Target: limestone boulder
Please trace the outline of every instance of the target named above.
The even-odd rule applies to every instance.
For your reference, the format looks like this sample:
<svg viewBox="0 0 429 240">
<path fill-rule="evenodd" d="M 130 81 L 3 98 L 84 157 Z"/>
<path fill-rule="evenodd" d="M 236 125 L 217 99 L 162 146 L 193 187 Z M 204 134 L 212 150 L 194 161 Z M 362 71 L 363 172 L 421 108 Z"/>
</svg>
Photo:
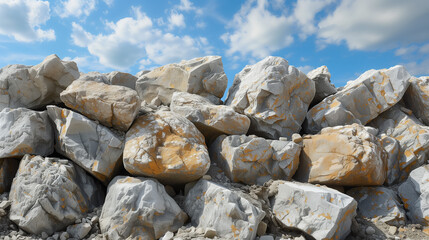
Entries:
<svg viewBox="0 0 429 240">
<path fill-rule="evenodd" d="M 61 108 L 54 106 L 48 106 L 47 109 L 48 114 L 55 126 L 55 147 L 56 151 L 70 159 L 85 170 L 107 185 L 114 175 L 122 166 L 122 156 L 125 140 L 125 134 L 106 127 L 89 119 L 82 115 L 67 109 Z"/>
<path fill-rule="evenodd" d="M 212 228 L 216 230 L 217 236 L 223 239 L 255 239 L 259 224 L 266 214 L 260 208 L 255 206 L 245 198 L 241 197 L 238 193 L 215 183 L 201 179 L 193 187 L 186 196 L 184 209 L 191 219 L 192 225 L 203 229 Z"/>
<path fill-rule="evenodd" d="M 13 109 L 7 108 L 0 111 L 0 158 L 21 157 L 27 154 L 32 154 L 36 155 L 47 156 L 53 153 L 54 149 L 53 129 L 46 111 L 40 112 L 22 108 Z"/>
<path fill-rule="evenodd" d="M 337 90 L 334 85 L 330 82 L 331 75 L 327 67 L 326 66 L 322 66 L 309 72 L 307 75 L 315 84 L 316 93 L 311 103 L 311 107 L 317 104 L 323 100 L 325 98 L 336 93 L 338 91 Z"/>
<path fill-rule="evenodd" d="M 356 186 L 383 185 L 387 172 L 387 155 L 378 138 L 371 133 L 373 129 L 356 124 L 350 125 L 324 128 L 319 134 L 313 135 L 307 135 L 303 137 L 303 148 L 300 157 L 300 162 L 299 167 L 294 177 L 297 180 L 303 182 L 318 183 L 327 185 Z"/>
<path fill-rule="evenodd" d="M 187 219 L 187 215 L 167 193 L 164 188 L 160 183 L 153 179 L 137 178 L 125 176 L 117 176 L 110 183 L 108 189 L 105 202 L 103 206 L 100 218 L 100 224 L 101 232 L 107 235 L 108 239 L 158 239 L 164 235 L 168 231 L 175 232 L 184 224 Z"/>
<path fill-rule="evenodd" d="M 310 109 L 307 114 L 307 120 L 304 128 L 307 133 L 317 133 L 323 128 L 327 127 L 357 123 L 364 125 L 397 103 L 403 96 L 409 84 L 410 75 L 403 66 L 395 66 L 391 68 L 379 70 L 369 70 L 364 73 L 357 79 L 348 83 L 342 90 L 326 98 L 321 102 Z"/>
<path fill-rule="evenodd" d="M 68 225 L 72 225 L 77 219 L 81 219 L 87 212 L 102 204 L 105 196 L 103 188 L 100 184 L 83 170 L 75 165 L 71 161 L 55 158 L 44 158 L 40 156 L 35 156 L 25 155 L 20 163 L 19 168 L 11 188 L 9 199 L 12 203 L 9 218 L 22 229 L 27 232 L 34 234 L 40 234 L 43 232 L 51 234 L 57 231 L 64 230 Z"/>
<path fill-rule="evenodd" d="M 128 73 L 121 72 L 117 71 L 114 71 L 107 74 L 107 78 L 109 79 L 109 83 L 112 85 L 115 85 L 127 87 L 133 89 L 135 89 L 136 81 L 137 81 L 137 77 Z"/>
<path fill-rule="evenodd" d="M 421 224 L 424 226 L 429 226 L 429 165 L 424 165 L 412 171 L 406 181 L 401 184 L 398 189 L 399 196 L 400 196 L 405 208 L 407 211 L 407 217 L 412 223 Z"/>
<path fill-rule="evenodd" d="M 77 66 L 75 62 L 63 61 L 55 55 L 50 55 L 41 63 L 34 66 L 14 65 L 10 65 L 0 69 L 0 111 L 5 108 L 16 108 L 23 107 L 33 109 L 41 108 L 49 104 L 61 102 L 60 97 L 60 93 L 69 85 L 80 76 Z"/>
<path fill-rule="evenodd" d="M 401 147 L 398 140 L 383 133 L 379 137 L 381 141 L 382 145 L 385 150 L 387 154 L 387 174 L 385 184 L 390 185 L 395 184 L 398 180 L 400 176 L 400 174 L 399 161 L 401 157 L 400 153 Z"/>
<path fill-rule="evenodd" d="M 404 95 L 403 99 L 407 107 L 412 110 L 414 115 L 422 122 L 426 125 L 429 125 L 429 76 L 425 77 L 416 78 L 414 77 L 410 79 L 410 85 L 405 94 Z"/>
<path fill-rule="evenodd" d="M 230 135 L 232 136 L 221 135 L 212 143 L 209 150 L 211 159 L 218 165 L 233 182 L 241 182 L 250 185 L 256 184 L 261 185 L 271 179 L 279 179 L 290 180 L 297 170 L 299 162 L 299 157 L 301 150 L 301 146 L 292 141 L 280 140 L 269 140 L 253 135 L 249 136 L 243 135 Z"/>
<path fill-rule="evenodd" d="M 19 166 L 19 160 L 15 159 L 7 158 L 5 159 L 0 159 L 0 194 L 4 193 L 5 192 L 9 192 L 13 179 L 14 178 Z"/>
<path fill-rule="evenodd" d="M 153 177 L 166 184 L 180 184 L 196 180 L 201 177 L 207 172 L 210 165 L 210 160 L 204 137 L 192 123 L 187 119 L 173 112 L 167 111 L 159 111 L 138 117 L 126 135 L 126 140 L 123 157 L 124 168 L 130 173 L 136 176 L 142 176 Z"/>
<path fill-rule="evenodd" d="M 353 188 L 347 191 L 347 195 L 351 196 L 358 202 L 358 206 L 357 211 L 360 215 L 368 219 L 377 218 L 377 221 L 381 221 L 385 223 L 390 225 L 399 226 L 403 225 L 406 221 L 406 214 L 404 209 L 396 192 L 388 188 L 384 187 L 356 187 L 358 188 Z"/>
<path fill-rule="evenodd" d="M 270 56 L 255 64 L 256 65 L 247 66 L 239 73 L 235 77 L 233 84 L 229 90 L 225 104 L 231 106 L 239 113 L 247 115 L 251 120 L 250 133 L 266 138 L 277 139 L 280 137 L 285 137 L 290 138 L 293 133 L 299 132 L 306 115 L 307 109 L 313 98 L 315 93 L 315 84 L 303 73 L 296 68 L 292 66 L 283 58 Z"/>
<path fill-rule="evenodd" d="M 218 103 L 223 96 L 227 86 L 228 81 L 223 69 L 222 61 L 220 56 L 208 56 L 204 57 L 181 61 L 180 63 L 170 64 L 157 68 L 139 77 L 136 83 L 136 89 L 141 99 L 149 103 L 169 105 L 171 101 L 172 93 L 179 91 L 200 95 L 209 99 L 213 102 Z"/>
<path fill-rule="evenodd" d="M 282 181 L 278 186 L 278 193 L 271 200 L 272 210 L 276 219 L 288 227 L 298 229 L 307 233 L 316 239 L 345 239 L 350 232 L 352 221 L 356 214 L 357 203 L 353 198 L 336 190 L 323 186 L 295 182 Z"/>
<path fill-rule="evenodd" d="M 171 111 L 177 113 L 191 121 L 204 135 L 206 139 L 213 139 L 222 134 L 238 134 L 236 135 L 246 134 L 250 125 L 250 119 L 246 116 L 235 112 L 231 107 L 223 105 L 215 105 L 205 98 L 198 95 L 186 93 L 187 92 L 177 92 L 173 94 L 170 106 Z"/>
<path fill-rule="evenodd" d="M 133 122 L 139 111 L 140 105 L 140 101 L 136 91 L 127 87 L 103 84 L 98 82 L 76 80 L 64 91 L 61 94 L 61 99 L 68 107 L 81 113 L 91 119 L 99 121 L 103 125 L 123 131 L 127 131 Z"/>
</svg>

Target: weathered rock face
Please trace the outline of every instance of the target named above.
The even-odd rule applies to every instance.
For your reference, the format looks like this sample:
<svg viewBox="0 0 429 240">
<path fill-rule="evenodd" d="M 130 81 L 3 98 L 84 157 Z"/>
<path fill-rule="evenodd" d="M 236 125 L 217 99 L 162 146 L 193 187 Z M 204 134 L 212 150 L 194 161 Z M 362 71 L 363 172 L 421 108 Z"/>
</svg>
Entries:
<svg viewBox="0 0 429 240">
<path fill-rule="evenodd" d="M 81 167 L 101 181 L 107 184 L 122 165 L 122 155 L 124 147 L 125 137 L 122 132 L 112 130 L 87 118 L 82 115 L 67 109 L 61 108 L 54 106 L 48 106 L 47 109 L 49 116 L 54 123 L 55 127 L 55 137 L 56 141 L 55 148 L 57 152 L 69 158 Z"/>
<path fill-rule="evenodd" d="M 392 184 L 396 183 L 400 176 L 399 160 L 401 157 L 400 153 L 401 147 L 399 143 L 399 141 L 392 137 L 390 137 L 383 133 L 380 137 L 381 143 L 387 154 L 387 174 L 385 183 L 388 185 L 392 185 Z"/>
<path fill-rule="evenodd" d="M 302 122 L 304 121 L 307 109 L 313 98 L 315 93 L 315 89 L 314 82 L 307 78 L 307 76 L 294 67 L 289 65 L 285 59 L 278 57 L 268 57 L 252 66 L 246 66 L 241 72 L 236 75 L 232 86 L 229 91 L 226 105 L 233 107 L 235 111 L 249 116 L 252 120 L 250 133 L 263 137 L 274 139 L 281 137 L 286 137 L 290 138 L 292 134 L 300 131 Z"/>
<path fill-rule="evenodd" d="M 421 121 L 426 125 L 429 125 L 429 77 L 425 77 L 415 78 L 414 77 L 410 79 L 410 85 L 405 93 L 403 98 L 406 106 L 412 110 L 414 115 Z"/>
<path fill-rule="evenodd" d="M 406 181 L 400 185 L 398 191 L 403 203 L 407 211 L 407 216 L 411 222 L 421 224 L 425 226 L 429 226 L 429 165 L 424 165 L 412 171 Z"/>
<path fill-rule="evenodd" d="M 278 186 L 278 193 L 271 201 L 271 206 L 276 218 L 286 226 L 299 229 L 311 235 L 316 239 L 345 239 L 350 232 L 351 223 L 356 214 L 357 203 L 353 198 L 333 189 L 327 187 L 301 183 L 283 181 Z"/>
<path fill-rule="evenodd" d="M 220 102 L 220 98 L 222 98 L 226 89 L 228 81 L 223 69 L 222 61 L 220 56 L 206 56 L 208 57 L 198 58 L 186 61 L 182 61 L 177 64 L 170 64 L 155 69 L 141 76 L 136 83 L 136 89 L 141 99 L 149 103 L 169 105 L 171 100 L 171 97 L 174 92 L 179 91 L 200 95 L 209 99 L 214 102 Z"/>
<path fill-rule="evenodd" d="M 311 107 L 317 104 L 323 100 L 325 98 L 337 92 L 337 90 L 334 85 L 330 82 L 331 75 L 327 67 L 326 66 L 322 66 L 309 72 L 307 75 L 315 84 L 316 93 L 311 103 Z"/>
<path fill-rule="evenodd" d="M 230 136 L 222 135 L 215 140 L 210 147 L 210 152 L 211 160 L 217 163 L 231 180 L 235 182 L 241 182 L 247 184 L 257 184 L 261 185 L 271 179 L 279 179 L 290 180 L 297 170 L 299 162 L 299 157 L 301 150 L 301 146 L 291 141 L 269 140 L 259 137 L 253 135 L 249 136 L 243 135 L 232 135 Z"/>
<path fill-rule="evenodd" d="M 184 92 L 177 92 L 173 94 L 170 107 L 172 111 L 177 113 L 186 118 L 196 125 L 197 128 L 204 134 L 205 138 L 215 140 L 213 139 L 222 134 L 238 134 L 236 135 L 246 134 L 250 125 L 250 119 L 246 116 L 235 112 L 231 107 L 222 105 L 215 105 L 205 98 L 197 95 Z"/>
<path fill-rule="evenodd" d="M 74 62 L 63 61 L 55 55 L 50 55 L 41 63 L 32 67 L 21 65 L 10 65 L 0 69 L 0 111 L 5 108 L 16 108 L 23 107 L 33 109 L 44 107 L 46 105 L 60 102 L 60 93 L 80 75 L 77 66 Z"/>
<path fill-rule="evenodd" d="M 86 81 L 76 80 L 64 91 L 61 94 L 61 100 L 69 107 L 79 112 L 92 119 L 98 121 L 105 126 L 110 127 L 126 132 L 133 122 L 138 113 L 140 106 L 140 101 L 136 91 L 126 87 L 110 85 L 92 81 Z"/>
<path fill-rule="evenodd" d="M 16 159 L 9 159 L 5 158 L 7 159 L 0 159 L 0 194 L 4 192 L 8 192 L 10 189 L 13 179 L 14 178 L 17 171 L 19 165 L 19 161 Z"/>
<path fill-rule="evenodd" d="M 358 203 L 358 213 L 364 217 L 370 219 L 375 218 L 386 223 L 390 225 L 399 226 L 403 225 L 406 220 L 406 215 L 398 196 L 393 190 L 383 187 L 359 187 L 357 188 L 353 188 L 347 191 L 347 195 L 352 196 Z"/>
<path fill-rule="evenodd" d="M 92 72 L 86 73 L 81 75 L 78 80 L 85 81 L 94 81 L 96 82 L 103 83 L 111 85 L 115 85 L 127 87 L 133 89 L 135 89 L 135 85 L 137 78 L 131 74 L 117 71 L 114 71 L 107 74 L 105 74 L 97 72 Z"/>
<path fill-rule="evenodd" d="M 35 111 L 23 108 L 13 109 L 5 108 L 0 113 L 0 158 L 21 157 L 27 154 L 46 156 L 50 155 L 54 150 L 53 130 L 46 111 L 40 112 Z"/>
<path fill-rule="evenodd" d="M 126 140 L 123 158 L 124 167 L 130 173 L 137 176 L 146 176 L 153 177 L 167 184 L 179 184 L 193 181 L 201 177 L 207 172 L 210 165 L 210 160 L 207 148 L 204 141 L 204 137 L 190 121 L 183 117 L 173 112 L 167 111 L 157 111 L 156 113 L 140 116 L 134 123 L 126 135 Z"/>
<path fill-rule="evenodd" d="M 186 213 L 182 211 L 175 201 L 167 194 L 163 186 L 155 180 L 150 179 L 119 176 L 114 178 L 109 185 L 105 203 L 103 206 L 100 222 L 101 232 L 107 234 L 108 239 L 158 239 L 164 235 L 167 231 L 175 232 L 184 224 L 187 219 Z"/>
<path fill-rule="evenodd" d="M 69 225 L 73 224 L 76 220 L 82 218 L 85 213 L 102 204 L 104 197 L 104 193 L 101 185 L 88 175 L 81 169 L 69 161 L 55 158 L 45 158 L 38 156 L 25 155 L 21 161 L 17 174 L 13 182 L 9 198 L 12 202 L 9 218 L 22 229 L 33 234 L 40 234 L 44 232 L 51 234 L 59 230 L 65 229 Z"/>
<path fill-rule="evenodd" d="M 364 73 L 357 79 L 348 83 L 342 90 L 333 95 L 326 98 L 321 102 L 309 110 L 306 123 L 304 127 L 308 133 L 316 133 L 325 127 L 344 125 L 355 123 L 359 123 L 364 125 L 397 103 L 403 96 L 409 84 L 410 75 L 403 66 L 396 66 L 389 69 L 375 70 L 370 70 Z"/>
<path fill-rule="evenodd" d="M 385 181 L 387 170 L 387 155 L 379 140 L 364 127 L 357 124 L 350 125 L 324 128 L 318 135 L 308 135 L 303 137 L 303 148 L 300 157 L 300 165 L 294 177 L 297 180 L 302 182 L 319 183 L 329 185 L 354 186 L 382 185 Z"/>
<path fill-rule="evenodd" d="M 185 211 L 190 216 L 193 225 L 202 228 L 211 228 L 215 229 L 219 237 L 227 239 L 255 239 L 258 226 L 265 215 L 265 212 L 250 203 L 250 202 L 233 191 L 212 182 L 205 180 L 199 180 L 186 196 L 185 205 Z"/>
<path fill-rule="evenodd" d="M 424 164 L 429 156 L 429 127 L 425 126 L 417 119 L 413 116 L 411 112 L 399 105 L 397 105 L 382 114 L 370 123 L 370 125 L 379 129 L 379 134 L 383 133 L 395 139 L 399 142 L 400 149 L 399 150 L 399 167 L 401 176 L 399 176 L 400 180 L 405 180 L 410 172 L 414 169 Z"/>
</svg>

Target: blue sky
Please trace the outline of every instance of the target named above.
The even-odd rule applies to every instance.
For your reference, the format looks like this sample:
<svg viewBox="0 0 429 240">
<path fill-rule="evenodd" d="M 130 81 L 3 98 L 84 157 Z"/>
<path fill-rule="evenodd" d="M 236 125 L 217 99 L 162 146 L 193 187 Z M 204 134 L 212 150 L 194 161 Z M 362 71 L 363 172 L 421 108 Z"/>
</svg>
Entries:
<svg viewBox="0 0 429 240">
<path fill-rule="evenodd" d="M 356 78 L 366 70 L 386 68 L 399 64 L 405 65 L 411 74 L 418 76 L 429 75 L 429 2 L 425 0 L 361 0 L 357 1 L 345 0 L 244 0 L 209 0 L 205 1 L 187 0 L 168 1 L 106 0 L 74 0 L 52 1 L 30 0 L 0 0 L 0 67 L 12 64 L 34 65 L 42 61 L 45 56 L 55 53 L 63 59 L 76 61 L 81 72 L 97 71 L 106 72 L 118 70 L 134 74 L 141 70 L 206 55 L 222 55 L 225 71 L 231 84 L 235 75 L 247 64 L 252 64 L 270 55 L 283 57 L 305 73 L 324 64 L 330 69 L 332 82 L 338 87 Z"/>
</svg>

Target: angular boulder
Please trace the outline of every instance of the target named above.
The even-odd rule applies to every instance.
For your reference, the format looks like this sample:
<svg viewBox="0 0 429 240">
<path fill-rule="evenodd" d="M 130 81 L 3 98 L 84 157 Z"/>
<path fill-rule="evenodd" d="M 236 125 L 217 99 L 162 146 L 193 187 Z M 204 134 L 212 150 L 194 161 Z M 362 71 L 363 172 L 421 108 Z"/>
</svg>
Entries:
<svg viewBox="0 0 429 240">
<path fill-rule="evenodd" d="M 5 158 L 7 159 L 0 159 L 0 194 L 4 193 L 5 192 L 9 192 L 11 185 L 19 166 L 19 160 L 15 159 Z"/>
<path fill-rule="evenodd" d="M 364 125 L 397 103 L 403 96 L 409 84 L 410 75 L 403 66 L 396 66 L 388 69 L 376 70 L 369 70 L 364 73 L 357 79 L 348 83 L 343 89 L 335 94 L 328 97 L 318 104 L 310 109 L 307 114 L 307 120 L 304 126 L 305 132 L 313 134 L 319 132 L 322 128 L 357 123 Z"/>
<path fill-rule="evenodd" d="M 28 154 L 47 156 L 53 153 L 54 149 L 53 129 L 46 111 L 40 112 L 22 108 L 13 109 L 5 108 L 0 113 L 0 158 L 21 157 Z"/>
<path fill-rule="evenodd" d="M 201 177 L 207 172 L 210 165 L 210 160 L 207 148 L 204 141 L 204 137 L 192 123 L 187 119 L 173 112 L 167 111 L 159 111 L 138 117 L 126 135 L 126 140 L 123 157 L 124 168 L 130 173 L 136 176 L 145 176 L 155 178 L 165 184 L 179 184 L 194 181 Z"/>
<path fill-rule="evenodd" d="M 57 152 L 67 157 L 73 161 L 78 165 L 101 181 L 107 184 L 112 179 L 114 175 L 122 166 L 122 156 L 125 140 L 125 136 L 122 132 L 113 130 L 108 128 L 89 119 L 82 115 L 67 109 L 61 108 L 54 106 L 48 106 L 47 109 L 48 114 L 55 126 L 55 148 Z"/>
<path fill-rule="evenodd" d="M 403 97 L 403 99 L 407 107 L 412 110 L 414 115 L 421 121 L 426 125 L 429 125 L 429 77 L 424 77 L 416 78 L 414 77 L 410 79 L 410 85 L 407 90 Z"/>
<path fill-rule="evenodd" d="M 110 183 L 108 189 L 105 202 L 103 206 L 99 222 L 102 233 L 107 235 L 108 239 L 158 239 L 164 235 L 168 231 L 175 232 L 184 224 L 187 219 L 187 215 L 167 193 L 162 185 L 155 180 L 151 179 L 129 177 L 125 176 L 117 176 Z"/>
<path fill-rule="evenodd" d="M 315 86 L 316 92 L 311 104 L 312 107 L 320 102 L 325 98 L 336 93 L 338 91 L 337 90 L 334 85 L 330 82 L 331 75 L 327 67 L 326 66 L 322 66 L 318 68 L 311 71 L 307 74 L 308 78 L 315 82 Z"/>
<path fill-rule="evenodd" d="M 148 103 L 169 105 L 173 93 L 179 91 L 200 95 L 207 98 L 216 103 L 222 98 L 226 89 L 228 81 L 223 69 L 222 61 L 220 56 L 208 56 L 204 57 L 181 61 L 180 63 L 170 64 L 157 68 L 141 76 L 136 83 L 136 89 L 141 99 Z"/>
<path fill-rule="evenodd" d="M 244 198 L 237 193 L 215 183 L 200 179 L 188 193 L 185 200 L 184 207 L 185 211 L 191 219 L 192 225 L 203 229 L 212 228 L 216 230 L 217 236 L 226 239 L 255 239 L 259 223 L 265 217 L 265 212 L 260 209 Z"/>
<path fill-rule="evenodd" d="M 316 239 L 345 239 L 350 232 L 352 221 L 356 214 L 357 203 L 353 198 L 336 190 L 323 186 L 317 186 L 309 184 L 295 182 L 279 181 L 278 192 L 271 200 L 271 204 L 274 215 L 277 220 L 283 223 L 286 227 L 296 228 L 307 233 Z"/>
<path fill-rule="evenodd" d="M 304 121 L 307 109 L 313 98 L 315 93 L 315 85 L 307 76 L 296 68 L 292 66 L 283 58 L 270 56 L 255 64 L 256 65 L 246 66 L 241 72 L 236 75 L 232 86 L 229 90 L 225 104 L 233 107 L 235 111 L 248 116 L 251 120 L 250 133 L 266 138 L 275 139 L 282 137 L 290 138 L 292 134 L 300 131 L 302 122 Z"/>
<path fill-rule="evenodd" d="M 269 140 L 253 135 L 249 136 L 243 135 L 230 135 L 232 136 L 221 135 L 212 143 L 209 149 L 211 160 L 217 163 L 231 180 L 235 182 L 241 182 L 250 185 L 256 184 L 261 185 L 271 179 L 277 179 L 290 180 L 297 170 L 299 162 L 299 157 L 301 150 L 301 146 L 291 141 L 281 140 Z"/>
<path fill-rule="evenodd" d="M 385 183 L 388 185 L 391 185 L 397 182 L 400 176 L 400 171 L 399 164 L 401 145 L 400 147 L 399 141 L 392 137 L 390 137 L 383 133 L 379 136 L 383 147 L 385 150 L 387 154 L 387 174 Z"/>
<path fill-rule="evenodd" d="M 347 195 L 351 196 L 358 202 L 358 206 L 357 211 L 360 215 L 366 218 L 377 218 L 378 220 L 390 225 L 399 226 L 403 225 L 406 221 L 406 216 L 405 211 L 396 192 L 388 188 L 384 187 L 356 187 L 358 188 L 353 188 L 347 191 Z"/>
<path fill-rule="evenodd" d="M 111 85 L 115 85 L 127 87 L 133 89 L 135 89 L 136 81 L 137 81 L 137 77 L 128 73 L 121 72 L 117 71 L 114 71 L 107 74 L 107 77 Z"/>
<path fill-rule="evenodd" d="M 177 113 L 191 121 L 203 134 L 205 138 L 213 140 L 218 136 L 222 134 L 235 134 L 237 135 L 246 134 L 250 125 L 250 120 L 247 116 L 237 113 L 231 107 L 223 105 L 215 105 L 205 98 L 198 95 L 186 93 L 187 92 L 177 92 L 173 94 L 170 106 L 171 111 Z"/>
<path fill-rule="evenodd" d="M 126 87 L 121 86 L 109 85 L 97 82 L 76 80 L 64 91 L 61 94 L 61 99 L 68 107 L 81 113 L 91 119 L 99 121 L 103 125 L 123 131 L 127 131 L 133 122 L 137 115 L 140 107 L 140 101 L 136 91 Z"/>
<path fill-rule="evenodd" d="M 300 157 L 300 165 L 293 179 L 303 182 L 318 183 L 327 185 L 356 186 L 383 185 L 387 172 L 387 155 L 378 138 L 371 133 L 372 129 L 356 124 L 351 125 L 323 128 L 320 134 L 312 135 L 307 135 L 303 137 L 303 148 Z"/>
<path fill-rule="evenodd" d="M 73 224 L 77 219 L 81 219 L 86 213 L 96 207 L 100 206 L 103 202 L 105 194 L 101 184 L 97 182 L 83 170 L 75 165 L 71 161 L 55 158 L 44 158 L 40 156 L 35 156 L 25 155 L 20 163 L 18 172 L 12 184 L 9 198 L 12 203 L 9 218 L 22 229 L 27 232 L 38 235 L 43 232 L 51 234 L 57 231 L 64 230 L 69 225 Z"/>
</svg>

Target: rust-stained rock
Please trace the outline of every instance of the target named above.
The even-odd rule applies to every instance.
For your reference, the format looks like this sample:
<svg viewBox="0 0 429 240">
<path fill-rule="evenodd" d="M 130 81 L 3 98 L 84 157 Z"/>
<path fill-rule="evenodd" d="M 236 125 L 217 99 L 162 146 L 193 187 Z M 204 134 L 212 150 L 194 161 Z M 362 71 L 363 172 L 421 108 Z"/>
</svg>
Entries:
<svg viewBox="0 0 429 240">
<path fill-rule="evenodd" d="M 64 91 L 61 94 L 61 100 L 69 107 L 83 114 L 89 118 L 98 121 L 105 126 L 110 127 L 126 132 L 133 122 L 138 113 L 140 106 L 140 101 L 136 91 L 127 87 L 111 85 L 92 81 L 86 81 L 76 80 Z"/>
<path fill-rule="evenodd" d="M 421 121 L 426 125 L 429 125 L 429 76 L 417 78 L 414 77 L 410 79 L 410 85 L 407 90 L 403 97 L 403 99 L 407 107 L 412 110 L 414 115 Z"/>
<path fill-rule="evenodd" d="M 294 178 L 302 182 L 318 183 L 329 185 L 354 186 L 381 185 L 384 183 L 387 172 L 387 155 L 378 138 L 372 134 L 372 130 L 366 130 L 367 127 L 356 124 L 350 125 L 324 128 L 318 135 L 308 135 L 303 137 L 303 148 L 301 152 L 299 167 Z"/>
<path fill-rule="evenodd" d="M 5 158 L 7 159 L 0 159 L 0 194 L 4 193 L 9 191 L 13 180 L 17 171 L 19 164 L 19 160 L 17 159 Z"/>
<path fill-rule="evenodd" d="M 125 169 L 130 173 L 136 176 L 142 176 L 153 177 L 166 184 L 179 184 L 193 181 L 201 177 L 207 172 L 210 165 L 210 160 L 204 137 L 192 123 L 187 119 L 173 112 L 167 111 L 156 111 L 158 112 L 145 115 L 138 117 L 127 133 L 123 159 Z"/>
</svg>

